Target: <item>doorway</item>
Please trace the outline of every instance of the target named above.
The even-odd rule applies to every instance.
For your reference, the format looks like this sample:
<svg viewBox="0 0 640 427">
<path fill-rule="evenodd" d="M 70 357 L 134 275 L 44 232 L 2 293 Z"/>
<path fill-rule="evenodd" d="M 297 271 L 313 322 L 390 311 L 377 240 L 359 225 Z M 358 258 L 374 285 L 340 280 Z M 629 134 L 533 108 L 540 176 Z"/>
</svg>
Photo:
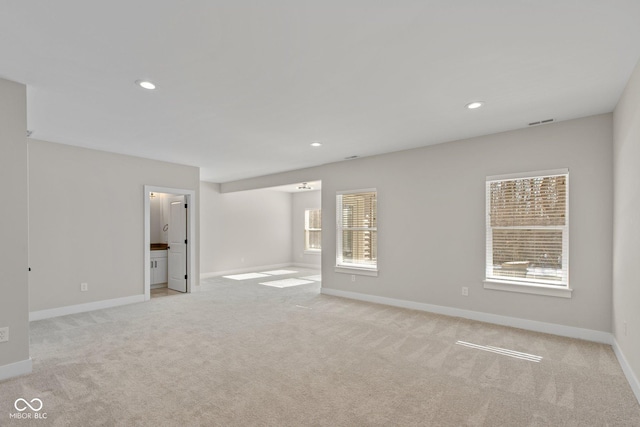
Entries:
<svg viewBox="0 0 640 427">
<path fill-rule="evenodd" d="M 144 290 L 145 300 L 150 300 L 152 284 L 163 281 L 167 284 L 161 286 L 166 290 L 158 294 L 162 295 L 192 292 L 195 275 L 195 226 L 195 213 L 197 208 L 195 204 L 195 192 L 190 190 L 144 185 Z M 160 214 L 162 226 L 161 231 L 150 228 L 152 223 L 157 223 L 157 205 L 152 208 L 152 204 L 156 205 L 160 198 L 165 205 L 164 214 Z M 152 215 L 156 216 L 152 222 Z"/>
</svg>

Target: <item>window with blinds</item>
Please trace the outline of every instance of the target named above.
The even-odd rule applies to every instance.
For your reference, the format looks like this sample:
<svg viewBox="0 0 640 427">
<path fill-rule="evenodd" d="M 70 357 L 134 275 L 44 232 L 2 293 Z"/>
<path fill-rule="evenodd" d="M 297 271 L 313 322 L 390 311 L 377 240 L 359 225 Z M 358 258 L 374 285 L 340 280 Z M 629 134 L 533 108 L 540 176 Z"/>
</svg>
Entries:
<svg viewBox="0 0 640 427">
<path fill-rule="evenodd" d="M 305 211 L 305 251 L 321 251 L 321 209 L 309 209 Z"/>
<path fill-rule="evenodd" d="M 377 192 L 373 190 L 360 191 L 362 192 L 342 193 L 337 195 L 337 266 L 376 269 L 377 267 Z"/>
<path fill-rule="evenodd" d="M 486 220 L 486 279 L 513 282 L 524 284 L 568 287 L 568 170 L 537 173 L 531 176 L 495 177 L 487 177 L 486 188 L 487 211 Z"/>
</svg>

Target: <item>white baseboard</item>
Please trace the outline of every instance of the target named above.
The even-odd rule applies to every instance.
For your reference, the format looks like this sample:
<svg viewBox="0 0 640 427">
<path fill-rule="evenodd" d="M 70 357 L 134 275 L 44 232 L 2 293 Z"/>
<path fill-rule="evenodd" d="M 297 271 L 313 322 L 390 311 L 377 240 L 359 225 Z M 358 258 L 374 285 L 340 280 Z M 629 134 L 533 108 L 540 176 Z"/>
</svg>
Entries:
<svg viewBox="0 0 640 427">
<path fill-rule="evenodd" d="M 15 377 L 22 375 L 28 374 L 32 372 L 32 359 L 31 358 L 6 365 L 0 366 L 0 381 Z"/>
<path fill-rule="evenodd" d="M 255 272 L 259 270 L 264 271 L 272 270 L 291 266 L 291 263 L 284 263 L 282 264 L 277 264 L 261 266 L 248 267 L 244 267 L 239 269 L 235 269 L 222 271 L 211 272 L 205 273 L 201 273 L 200 278 L 203 279 L 222 276 L 227 275 L 247 273 L 251 272 Z"/>
<path fill-rule="evenodd" d="M 628 381 L 635 396 L 640 404 L 640 382 L 633 371 L 625 357 L 615 337 L 613 337 L 613 342 L 612 347 L 615 354 Z"/>
<path fill-rule="evenodd" d="M 319 270 L 321 269 L 321 265 L 308 264 L 300 263 L 293 263 L 292 266 L 300 268 L 314 269 Z"/>
<path fill-rule="evenodd" d="M 364 294 L 354 292 L 331 289 L 322 287 L 321 293 L 329 295 L 387 305 L 423 311 L 455 317 L 459 317 L 489 323 L 512 327 L 539 332 L 580 339 L 612 345 L 613 341 L 612 333 L 542 322 L 486 313 L 436 305 Z"/>
<path fill-rule="evenodd" d="M 105 300 L 56 308 L 30 312 L 29 317 L 30 321 L 40 320 L 50 318 L 90 311 L 135 303 L 144 302 L 145 298 L 144 294 Z"/>
</svg>

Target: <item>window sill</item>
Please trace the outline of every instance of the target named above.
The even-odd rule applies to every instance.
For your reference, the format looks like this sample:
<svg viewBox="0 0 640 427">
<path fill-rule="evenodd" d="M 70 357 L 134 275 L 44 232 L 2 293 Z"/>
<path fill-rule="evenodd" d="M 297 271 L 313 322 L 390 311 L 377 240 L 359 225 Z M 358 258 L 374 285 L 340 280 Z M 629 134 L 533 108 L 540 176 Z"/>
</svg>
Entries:
<svg viewBox="0 0 640 427">
<path fill-rule="evenodd" d="M 484 281 L 484 288 L 487 289 L 505 291 L 531 294 L 549 296 L 567 298 L 571 298 L 573 289 L 561 287 L 541 285 L 527 284 L 519 282 L 498 280 L 492 279 L 488 279 Z"/>
<path fill-rule="evenodd" d="M 314 250 L 310 249 L 307 249 L 306 251 L 305 249 L 303 253 L 306 255 L 319 255 L 321 254 L 321 250 L 319 249 Z"/>
<path fill-rule="evenodd" d="M 378 272 L 377 268 L 366 268 L 346 266 L 341 266 L 337 265 L 335 268 L 335 272 L 340 273 L 358 275 L 371 276 L 376 277 L 378 276 Z"/>
</svg>

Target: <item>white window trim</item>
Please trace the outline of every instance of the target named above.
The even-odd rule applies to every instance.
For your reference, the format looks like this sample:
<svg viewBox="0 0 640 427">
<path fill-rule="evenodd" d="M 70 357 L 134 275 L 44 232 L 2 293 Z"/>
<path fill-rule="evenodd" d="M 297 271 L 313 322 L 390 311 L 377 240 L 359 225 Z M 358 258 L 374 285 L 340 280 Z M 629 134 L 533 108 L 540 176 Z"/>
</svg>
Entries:
<svg viewBox="0 0 640 427">
<path fill-rule="evenodd" d="M 308 255 L 320 255 L 322 251 L 322 249 L 310 249 L 306 248 L 306 232 L 307 230 L 306 225 L 307 227 L 306 218 L 306 213 L 307 211 L 316 210 L 320 210 L 321 212 L 321 208 L 317 207 L 313 208 L 306 208 L 304 209 L 305 215 L 304 234 L 305 232 L 305 244 L 304 242 L 305 247 L 303 249 L 303 254 Z M 322 229 L 311 229 L 318 231 L 316 230 L 322 231 Z"/>
<path fill-rule="evenodd" d="M 351 264 L 342 262 L 338 262 L 338 255 L 341 251 L 342 243 L 342 235 L 337 231 L 342 229 L 338 227 L 338 222 L 336 219 L 336 264 L 334 270 L 336 273 L 340 273 L 356 275 L 373 276 L 378 276 L 378 269 L 377 260 L 375 266 L 367 266 L 359 264 Z M 365 188 L 363 189 L 349 190 L 336 192 L 336 196 L 343 195 L 375 192 L 377 200 L 377 188 Z M 336 207 L 336 216 L 337 214 L 337 205 Z"/>
<path fill-rule="evenodd" d="M 515 279 L 507 280 L 490 275 L 489 265 L 493 263 L 488 261 L 492 256 L 492 252 L 489 252 L 489 247 L 493 248 L 492 235 L 489 231 L 489 225 L 486 226 L 486 248 L 487 252 L 485 258 L 486 265 L 485 270 L 485 279 L 483 282 L 485 289 L 513 292 L 567 298 L 571 298 L 573 289 L 569 287 L 569 226 L 568 222 L 569 218 L 569 200 L 570 196 L 569 181 L 569 168 L 558 169 L 489 176 L 486 177 L 486 186 L 495 181 L 510 180 L 524 178 L 540 178 L 561 175 L 567 175 L 566 225 L 558 228 L 563 229 L 563 245 L 562 261 L 563 265 L 567 265 L 566 276 L 563 285 L 551 284 L 546 284 L 544 280 L 540 280 L 535 282 Z M 485 220 L 489 222 L 489 193 L 485 186 Z M 527 228 L 537 228 L 535 227 L 524 227 Z"/>
<path fill-rule="evenodd" d="M 357 275 L 369 276 L 378 277 L 378 268 L 367 268 L 360 266 L 350 266 L 345 264 L 335 265 L 334 270 L 337 274 L 338 273 Z"/>
<path fill-rule="evenodd" d="M 571 298 L 572 296 L 573 289 L 567 287 L 554 285 L 545 285 L 493 279 L 486 279 L 483 281 L 484 285 L 484 289 L 496 290 L 530 294 L 559 297 L 567 298 Z"/>
</svg>

